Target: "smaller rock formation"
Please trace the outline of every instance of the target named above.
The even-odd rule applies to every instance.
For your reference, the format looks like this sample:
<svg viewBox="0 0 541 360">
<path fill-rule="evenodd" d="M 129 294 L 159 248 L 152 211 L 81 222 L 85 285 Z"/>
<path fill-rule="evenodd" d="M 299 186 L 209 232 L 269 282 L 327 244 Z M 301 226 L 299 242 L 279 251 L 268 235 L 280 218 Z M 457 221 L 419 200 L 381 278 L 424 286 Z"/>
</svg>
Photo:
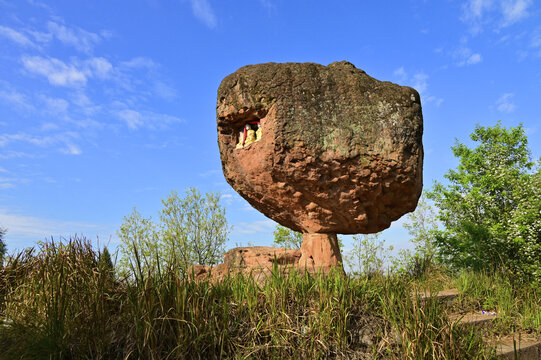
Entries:
<svg viewBox="0 0 541 360">
<path fill-rule="evenodd" d="M 287 273 L 294 268 L 299 271 L 321 272 L 328 273 L 332 267 L 341 266 L 342 260 L 336 234 L 305 234 L 302 249 L 288 249 L 259 246 L 253 247 L 237 247 L 227 252 L 224 256 L 224 262 L 216 266 L 195 265 L 188 271 L 188 275 L 193 275 L 197 281 L 210 278 L 214 281 L 218 281 L 229 275 L 243 274 L 253 276 L 259 283 L 268 278 L 275 265 L 281 273 Z"/>
</svg>

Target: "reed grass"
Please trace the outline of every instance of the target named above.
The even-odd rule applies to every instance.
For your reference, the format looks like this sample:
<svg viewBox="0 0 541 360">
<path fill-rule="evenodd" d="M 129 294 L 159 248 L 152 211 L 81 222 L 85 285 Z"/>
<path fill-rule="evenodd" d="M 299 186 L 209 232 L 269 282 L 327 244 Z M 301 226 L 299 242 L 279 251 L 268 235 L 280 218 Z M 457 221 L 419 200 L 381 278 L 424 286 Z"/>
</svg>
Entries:
<svg viewBox="0 0 541 360">
<path fill-rule="evenodd" d="M 279 358 L 394 359 L 488 359 L 494 356 L 476 333 L 462 329 L 450 321 L 446 309 L 435 301 L 421 301 L 414 295 L 419 284 L 407 276 L 377 274 L 363 277 L 349 277 L 337 271 L 327 275 L 291 272 L 286 275 L 274 268 L 266 282 L 257 282 L 249 276 L 228 277 L 217 283 L 185 279 L 174 269 L 159 269 L 145 272 L 136 263 L 131 273 L 121 278 L 99 261 L 100 255 L 87 240 L 75 238 L 65 242 L 48 242 L 10 258 L 0 272 L 0 318 L 5 319 L 0 326 L 0 359 L 275 359 Z M 467 293 L 484 289 L 481 285 L 470 286 L 471 278 L 464 277 L 458 280 Z M 539 319 L 526 313 L 534 326 Z"/>
</svg>

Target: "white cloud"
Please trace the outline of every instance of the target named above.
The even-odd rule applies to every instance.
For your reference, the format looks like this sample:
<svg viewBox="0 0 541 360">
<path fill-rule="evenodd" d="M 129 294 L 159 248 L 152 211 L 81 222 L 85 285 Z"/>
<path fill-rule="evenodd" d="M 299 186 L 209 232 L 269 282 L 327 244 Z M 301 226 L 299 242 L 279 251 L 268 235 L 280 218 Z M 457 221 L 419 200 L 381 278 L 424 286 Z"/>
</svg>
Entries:
<svg viewBox="0 0 541 360">
<path fill-rule="evenodd" d="M 262 220 L 258 221 L 248 222 L 241 222 L 233 225 L 233 233 L 253 234 L 258 233 L 267 233 L 274 228 L 276 223 L 272 220 Z"/>
<path fill-rule="evenodd" d="M 276 6 L 274 2 L 270 0 L 259 0 L 260 4 L 266 9 L 269 14 L 274 11 L 276 10 Z"/>
<path fill-rule="evenodd" d="M 503 26 L 507 26 L 517 22 L 527 17 L 528 13 L 527 8 L 532 4 L 532 0 L 503 0 L 501 3 L 501 8 L 504 20 L 503 22 Z"/>
<path fill-rule="evenodd" d="M 485 12 L 491 8 L 493 4 L 493 0 L 468 0 L 463 6 L 463 20 L 469 20 L 479 18 L 481 18 Z"/>
<path fill-rule="evenodd" d="M 14 42 L 22 46 L 29 47 L 34 46 L 34 43 L 25 35 L 20 32 L 17 31 L 8 27 L 2 26 L 0 24 L 0 36 L 1 36 L 5 37 Z"/>
<path fill-rule="evenodd" d="M 28 99 L 26 95 L 23 94 L 13 90 L 8 91 L 0 90 L 0 99 L 1 101 L 9 103 L 16 106 L 16 107 L 26 109 L 31 109 L 34 107 L 33 106 Z"/>
<path fill-rule="evenodd" d="M 484 26 L 491 25 L 497 28 L 506 27 L 526 18 L 529 14 L 528 9 L 534 1 L 531 0 L 468 0 L 463 6 L 461 20 L 471 25 L 471 32 L 475 35 L 482 31 Z"/>
<path fill-rule="evenodd" d="M 81 151 L 79 147 L 73 143 L 74 139 L 78 139 L 80 137 L 78 133 L 67 131 L 68 132 L 56 133 L 49 135 L 35 135 L 22 132 L 11 134 L 0 134 L 0 147 L 5 147 L 9 144 L 18 142 L 30 144 L 38 147 L 45 148 L 58 147 L 58 150 L 64 154 L 77 155 L 81 154 Z M 11 155 L 9 153 L 3 154 L 6 156 L 0 156 L 0 158 L 29 157 L 34 157 L 22 153 L 12 152 Z"/>
<path fill-rule="evenodd" d="M 43 131 L 54 131 L 59 129 L 59 127 L 57 124 L 49 122 L 42 124 L 41 129 Z"/>
<path fill-rule="evenodd" d="M 86 62 L 89 67 L 89 71 L 99 78 L 103 79 L 108 77 L 111 72 L 113 68 L 112 64 L 104 58 L 100 57 L 93 57 Z"/>
<path fill-rule="evenodd" d="M 178 96 L 177 91 L 172 87 L 168 85 L 161 81 L 156 81 L 154 84 L 154 90 L 155 94 L 161 98 L 165 99 L 170 101 L 174 99 Z"/>
<path fill-rule="evenodd" d="M 444 99 L 436 97 L 430 94 L 428 90 L 428 84 L 429 76 L 425 73 L 421 71 L 415 73 L 412 77 L 405 71 L 404 67 L 400 67 L 393 72 L 393 75 L 399 78 L 401 82 L 408 86 L 411 86 L 419 92 L 422 101 L 424 105 L 431 103 L 435 104 L 437 107 L 440 106 Z"/>
<path fill-rule="evenodd" d="M 47 58 L 39 56 L 23 56 L 22 62 L 26 70 L 33 73 L 45 76 L 52 85 L 72 87 L 80 87 L 85 86 L 89 78 L 96 77 L 102 79 L 108 78 L 113 69 L 112 64 L 104 58 L 98 57 L 93 57 L 81 62 L 72 58 L 72 63 L 68 64 L 56 58 Z"/>
<path fill-rule="evenodd" d="M 72 155 L 80 155 L 82 152 L 80 148 L 76 145 L 71 143 L 67 143 L 65 148 L 59 150 L 65 154 Z"/>
<path fill-rule="evenodd" d="M 66 119 L 65 121 L 70 123 L 80 128 L 87 129 L 102 129 L 106 126 L 104 124 L 100 122 L 93 119 L 75 119 L 77 120 L 71 119 Z"/>
<path fill-rule="evenodd" d="M 438 107 L 442 104 L 444 100 L 440 98 L 438 98 L 434 96 L 427 96 L 423 98 L 423 100 L 424 104 L 433 103 Z M 427 153 L 425 150 L 425 154 Z"/>
<path fill-rule="evenodd" d="M 144 125 L 144 122 L 143 122 L 141 113 L 138 112 L 133 110 L 127 109 L 123 109 L 125 110 L 118 111 L 117 114 L 120 118 L 122 120 L 123 120 L 130 129 L 135 130 Z"/>
<path fill-rule="evenodd" d="M 219 172 L 218 170 L 214 169 L 212 169 L 198 174 L 199 177 L 207 178 L 210 177 L 217 175 Z M 225 194 L 221 196 L 223 197 L 221 198 L 230 197 L 232 196 L 229 194 Z"/>
<path fill-rule="evenodd" d="M 101 39 L 99 35 L 79 28 L 69 28 L 64 25 L 55 22 L 49 21 L 47 26 L 50 33 L 61 42 L 66 45 L 69 45 L 82 52 L 89 53 L 93 50 L 94 46 L 99 43 Z"/>
<path fill-rule="evenodd" d="M 224 201 L 226 204 L 231 205 L 233 202 L 234 198 L 232 194 L 222 194 L 220 200 Z"/>
<path fill-rule="evenodd" d="M 534 48 L 540 48 L 541 46 L 541 29 L 539 28 L 535 31 L 534 31 L 531 37 L 530 46 Z"/>
<path fill-rule="evenodd" d="M 27 33 L 31 35 L 37 43 L 44 44 L 49 42 L 53 39 L 53 35 L 51 33 L 47 32 L 43 32 L 31 30 L 27 30 Z"/>
<path fill-rule="evenodd" d="M 15 142 L 24 142 L 32 144 L 37 146 L 44 147 L 52 144 L 56 142 L 54 138 L 50 136 L 36 136 L 25 133 L 18 133 L 14 134 L 0 134 L 0 147 L 6 146 L 10 143 Z"/>
<path fill-rule="evenodd" d="M 35 158 L 38 156 L 35 154 L 31 154 L 23 152 L 17 151 L 2 151 L 0 154 L 0 159 L 4 159 L 23 158 Z M 2 140 L 0 137 L 0 148 L 2 145 Z"/>
<path fill-rule="evenodd" d="M 84 72 L 72 65 L 68 65 L 62 61 L 54 58 L 46 58 L 38 56 L 24 56 L 22 60 L 24 67 L 29 71 L 33 73 L 45 76 L 52 85 L 75 87 L 83 86 L 87 83 L 87 78 Z"/>
<path fill-rule="evenodd" d="M 510 113 L 514 111 L 516 107 L 514 103 L 512 101 L 513 96 L 514 98 L 514 94 L 510 93 L 504 93 L 496 102 L 497 111 L 505 113 Z"/>
<path fill-rule="evenodd" d="M 207 0 L 191 0 L 192 10 L 194 16 L 204 23 L 207 27 L 212 28 L 216 27 L 217 21 L 214 13 L 210 5 Z"/>
<path fill-rule="evenodd" d="M 138 57 L 131 59 L 132 60 L 122 62 L 121 65 L 122 65 L 128 68 L 152 68 L 156 66 L 156 64 L 152 59 L 144 57 Z"/>
<path fill-rule="evenodd" d="M 4 190 L 7 189 L 11 189 L 16 187 L 14 183 L 8 182 L 12 179 L 8 179 L 0 178 L 0 189 Z"/>
<path fill-rule="evenodd" d="M 154 130 L 162 130 L 166 129 L 171 125 L 185 122 L 181 119 L 175 116 L 159 113 L 150 112 L 146 112 L 145 115 L 146 121 L 146 125 L 149 129 Z"/>
<path fill-rule="evenodd" d="M 456 65 L 461 66 L 465 66 L 474 65 L 482 62 L 482 58 L 481 54 L 473 52 L 470 48 L 462 46 L 452 53 L 453 57 L 459 61 Z"/>
<path fill-rule="evenodd" d="M 393 74 L 396 78 L 397 76 L 398 81 L 402 82 L 406 81 L 407 77 L 407 75 L 405 71 L 404 67 L 401 67 L 397 69 L 393 72 Z"/>
<path fill-rule="evenodd" d="M 46 107 L 47 111 L 53 114 L 62 114 L 67 112 L 69 105 L 69 103 L 65 100 L 61 98 L 54 98 L 45 96 L 41 96 L 41 98 L 44 103 Z"/>
<path fill-rule="evenodd" d="M 115 113 L 130 129 L 135 130 L 144 127 L 151 130 L 162 130 L 166 129 L 172 124 L 185 122 L 183 120 L 177 117 L 165 114 L 151 112 L 149 111 L 142 112 L 131 109 L 123 109 Z"/>
<path fill-rule="evenodd" d="M 114 230 L 108 228 L 107 226 L 82 222 L 43 218 L 19 214 L 4 208 L 0 208 L 0 224 L 8 230 L 6 237 L 10 249 L 18 248 L 17 243 L 12 241 L 29 240 L 33 242 L 43 240 L 52 236 L 57 237 L 68 237 L 77 234 L 85 233 L 92 236 L 98 233 L 102 233 L 107 238 L 114 234 Z"/>
<path fill-rule="evenodd" d="M 414 88 L 420 93 L 425 93 L 427 89 L 428 85 L 427 81 L 429 77 L 428 75 L 422 72 L 417 72 L 419 73 L 414 74 L 412 80 L 413 83 L 412 86 Z"/>
<path fill-rule="evenodd" d="M 482 56 L 478 53 L 474 53 L 476 54 L 472 54 L 466 61 L 466 65 L 471 65 L 479 63 L 482 61 Z"/>
</svg>

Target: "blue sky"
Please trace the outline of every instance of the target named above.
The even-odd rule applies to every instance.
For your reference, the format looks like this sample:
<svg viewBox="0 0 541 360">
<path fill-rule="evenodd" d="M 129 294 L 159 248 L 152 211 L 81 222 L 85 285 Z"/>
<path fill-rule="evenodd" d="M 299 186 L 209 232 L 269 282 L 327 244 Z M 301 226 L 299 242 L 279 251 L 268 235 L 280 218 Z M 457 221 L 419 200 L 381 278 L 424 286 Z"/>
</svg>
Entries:
<svg viewBox="0 0 541 360">
<path fill-rule="evenodd" d="M 8 228 L 6 239 L 9 250 L 21 249 L 51 236 L 83 235 L 114 247 L 117 241 L 116 230 L 135 205 L 144 216 L 157 216 L 162 200 L 172 191 L 194 186 L 203 192 L 220 190 L 230 224 L 234 226 L 228 247 L 238 244 L 271 245 L 274 223 L 250 207 L 224 180 L 218 153 L 215 114 L 216 92 L 221 80 L 243 65 L 267 62 L 313 62 L 325 64 L 346 59 L 376 78 L 414 87 L 421 93 L 424 117 L 425 187 L 442 178 L 447 170 L 458 165 L 450 150 L 456 138 L 464 142 L 477 124 L 515 126 L 522 122 L 527 130 L 534 158 L 541 156 L 541 7 L 532 0 L 399 1 L 340 1 L 332 2 L 300 0 L 190 0 L 78 1 L 0 0 L 0 226 Z M 410 246 L 400 220 L 382 234 L 388 243 L 400 248 Z"/>
</svg>

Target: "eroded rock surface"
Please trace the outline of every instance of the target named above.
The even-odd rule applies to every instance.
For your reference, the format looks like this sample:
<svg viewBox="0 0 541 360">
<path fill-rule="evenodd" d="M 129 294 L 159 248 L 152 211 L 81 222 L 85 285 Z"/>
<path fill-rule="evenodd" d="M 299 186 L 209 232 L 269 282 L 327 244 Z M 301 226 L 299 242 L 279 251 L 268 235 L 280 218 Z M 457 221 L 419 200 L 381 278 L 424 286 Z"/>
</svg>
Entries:
<svg viewBox="0 0 541 360">
<path fill-rule="evenodd" d="M 392 221 L 415 209 L 422 187 L 422 114 L 419 94 L 414 89 L 376 80 L 347 62 L 337 62 L 325 67 L 314 63 L 271 63 L 245 66 L 225 78 L 219 87 L 217 108 L 218 140 L 224 174 L 230 185 L 255 208 L 270 218 L 287 227 L 305 233 L 374 233 L 389 227 Z M 246 141 L 247 133 L 252 137 Z"/>
</svg>

